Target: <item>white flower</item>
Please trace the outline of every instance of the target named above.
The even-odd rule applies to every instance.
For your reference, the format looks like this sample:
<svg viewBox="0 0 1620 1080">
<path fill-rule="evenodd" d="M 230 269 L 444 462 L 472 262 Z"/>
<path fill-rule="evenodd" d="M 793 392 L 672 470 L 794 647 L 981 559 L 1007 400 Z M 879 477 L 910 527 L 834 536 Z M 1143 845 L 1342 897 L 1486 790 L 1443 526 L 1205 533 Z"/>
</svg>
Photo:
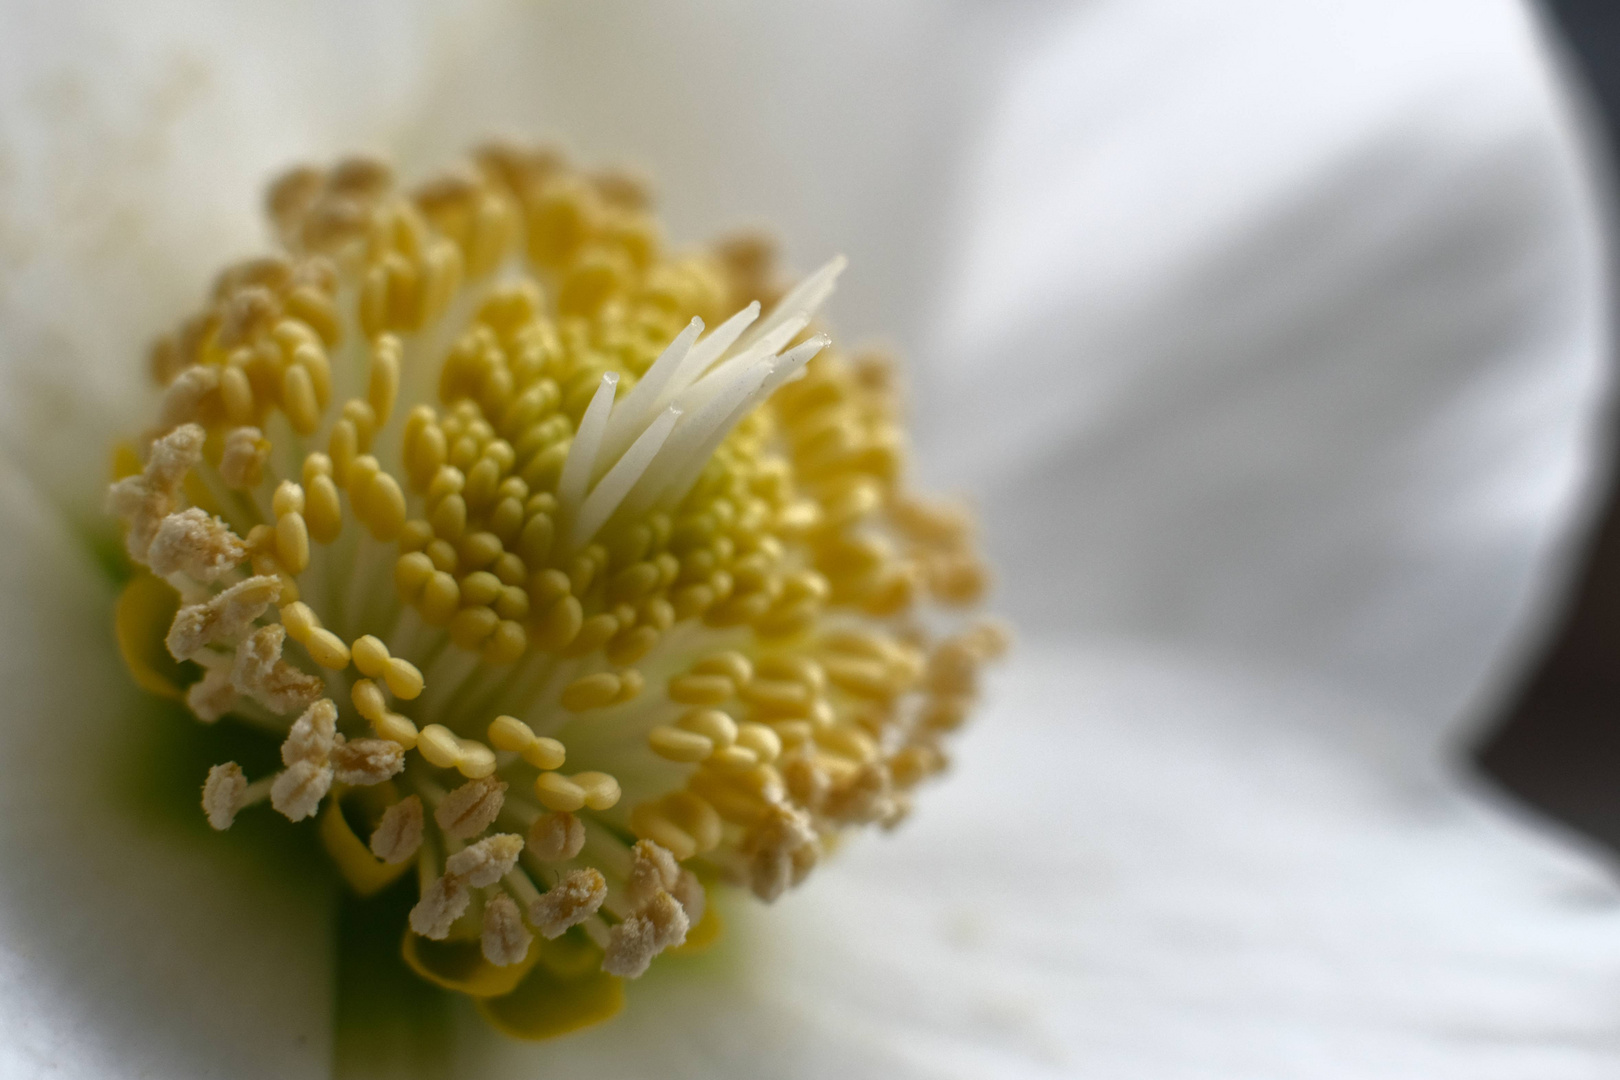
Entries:
<svg viewBox="0 0 1620 1080">
<path fill-rule="evenodd" d="M 294 10 L 19 9 L 0 15 L 0 328 L 6 375 L 1 652 L 6 693 L 0 893 L 0 1065 L 22 1074 L 327 1076 L 332 1063 L 332 898 L 306 869 L 186 830 L 151 794 L 171 789 L 189 814 L 205 760 L 181 762 L 119 665 L 106 630 L 107 593 L 78 539 L 95 512 L 108 439 L 147 415 L 140 347 L 198 297 L 217 263 L 258 248 L 252 196 L 281 165 L 369 144 L 427 170 L 490 129 L 557 130 L 586 158 L 645 160 L 678 235 L 694 239 L 749 218 L 782 228 L 796 262 L 842 248 L 857 268 L 832 316 L 841 331 L 895 333 L 913 360 L 922 463 L 936 481 L 978 490 L 1013 606 L 1033 632 L 938 798 L 895 836 L 856 843 L 806 891 L 736 923 L 725 951 L 701 970 L 653 972 L 616 1025 L 538 1048 L 494 1039 L 464 1010 L 439 1042 L 466 1077 L 583 1068 L 602 1075 L 1259 1075 L 1588 1076 L 1613 1068 L 1604 988 L 1619 948 L 1613 912 L 1559 899 L 1597 884 L 1457 801 L 1422 765 L 1522 619 L 1581 481 L 1602 340 L 1593 204 L 1523 13 L 1511 5 L 1164 3 L 990 12 L 936 5 L 822 13 L 521 8 Z"/>
</svg>

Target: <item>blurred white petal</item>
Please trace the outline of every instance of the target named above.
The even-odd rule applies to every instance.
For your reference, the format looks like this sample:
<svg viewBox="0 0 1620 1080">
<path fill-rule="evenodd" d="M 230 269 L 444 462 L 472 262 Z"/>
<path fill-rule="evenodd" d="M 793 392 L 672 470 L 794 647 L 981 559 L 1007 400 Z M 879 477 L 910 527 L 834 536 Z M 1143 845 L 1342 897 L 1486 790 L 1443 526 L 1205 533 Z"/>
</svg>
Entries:
<svg viewBox="0 0 1620 1080">
<path fill-rule="evenodd" d="M 182 752 L 190 719 L 160 709 L 130 685 L 112 641 L 108 615 L 110 592 L 84 547 L 11 464 L 0 464 L 0 538 L 8 556 L 0 566 L 0 685 L 5 686 L 5 753 L 0 756 L 0 1029 L 0 1075 L 81 1077 L 324 1076 L 330 1068 L 331 894 L 325 875 L 211 832 L 201 824 Z"/>
<path fill-rule="evenodd" d="M 93 516 L 107 437 L 141 415 L 143 342 L 191 304 L 221 262 L 261 246 L 256 194 L 276 167 L 358 146 L 392 151 L 408 168 L 433 168 L 491 129 L 559 135 L 585 159 L 645 164 L 680 241 L 751 221 L 778 227 L 801 268 L 844 250 L 853 263 L 831 317 L 846 333 L 886 333 L 911 355 L 930 477 L 982 495 L 1013 607 L 1035 631 L 1170 639 L 1169 650 L 1032 644 L 1002 681 L 1003 704 L 970 736 L 960 766 L 894 838 L 866 838 L 776 909 L 739 916 L 730 945 L 687 980 L 655 970 L 614 1025 L 539 1048 L 501 1041 L 463 1014 L 460 1075 L 494 1077 L 578 1066 L 603 1075 L 944 1075 L 1588 1077 L 1614 1069 L 1612 891 L 1458 803 L 1419 765 L 1521 623 L 1582 478 L 1604 344 L 1596 220 L 1568 123 L 1519 5 L 1504 2 L 959 4 L 711 5 L 686 9 L 491 1 L 467 5 L 11 5 L 0 17 L 0 432 L 33 480 L 0 515 L 13 557 L 0 577 L 11 753 L 2 764 L 8 873 L 0 878 L 0 1070 L 75 1075 L 321 1075 L 328 1059 L 328 897 L 216 839 L 130 815 L 74 755 L 150 729 L 107 642 L 105 596 L 45 503 Z M 61 688 L 40 677 L 64 654 L 90 675 Z M 66 790 L 74 818 L 38 810 Z"/>
<path fill-rule="evenodd" d="M 918 418 L 930 476 L 981 491 L 993 549 L 1004 566 L 1033 565 L 1062 537 L 1062 567 L 1009 579 L 1006 599 L 1027 627 L 1146 634 L 1287 666 L 1444 722 L 1472 696 L 1524 617 L 1554 542 L 1565 533 L 1590 462 L 1608 344 L 1600 217 L 1573 121 L 1523 5 L 1509 2 L 1213 3 L 1149 0 L 1081 6 L 1062 14 L 1011 79 L 977 156 L 927 359 L 937 365 Z"/>
</svg>

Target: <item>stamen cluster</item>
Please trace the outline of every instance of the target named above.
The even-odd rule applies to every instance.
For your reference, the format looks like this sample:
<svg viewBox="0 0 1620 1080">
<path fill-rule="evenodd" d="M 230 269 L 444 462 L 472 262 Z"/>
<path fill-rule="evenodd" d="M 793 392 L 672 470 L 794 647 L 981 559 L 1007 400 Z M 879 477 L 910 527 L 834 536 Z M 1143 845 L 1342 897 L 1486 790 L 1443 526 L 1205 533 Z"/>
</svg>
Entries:
<svg viewBox="0 0 1620 1080">
<path fill-rule="evenodd" d="M 916 785 L 946 765 L 942 738 L 962 722 L 975 696 L 978 666 L 1005 647 L 1005 633 L 989 622 L 954 628 L 950 613 L 979 601 L 987 581 L 966 513 L 907 491 L 895 375 L 881 356 L 842 354 L 811 323 L 844 266 L 840 258 L 782 294 L 767 244 L 750 236 L 684 255 L 667 252 L 638 182 L 572 170 L 556 154 L 501 145 L 483 148 L 465 168 L 407 191 L 369 158 L 292 171 L 272 185 L 267 203 L 281 253 L 227 268 L 203 308 L 153 349 L 152 372 L 164 390 L 158 417 L 109 495 L 132 559 L 175 598 L 129 609 L 161 611 L 164 648 L 189 673 L 183 699 L 206 724 L 228 716 L 276 734 L 283 768 L 252 779 L 235 762 L 215 766 L 203 787 L 202 808 L 217 830 L 263 800 L 292 821 L 310 818 L 356 890 L 375 893 L 414 868 L 421 896 L 409 916 L 410 935 L 429 942 L 475 942 L 488 966 L 520 971 L 546 942 L 570 935 L 599 952 L 601 971 L 634 978 L 704 917 L 706 882 L 737 882 L 768 902 L 805 878 L 843 828 L 901 821 Z M 121 639 L 141 620 L 120 610 Z"/>
</svg>

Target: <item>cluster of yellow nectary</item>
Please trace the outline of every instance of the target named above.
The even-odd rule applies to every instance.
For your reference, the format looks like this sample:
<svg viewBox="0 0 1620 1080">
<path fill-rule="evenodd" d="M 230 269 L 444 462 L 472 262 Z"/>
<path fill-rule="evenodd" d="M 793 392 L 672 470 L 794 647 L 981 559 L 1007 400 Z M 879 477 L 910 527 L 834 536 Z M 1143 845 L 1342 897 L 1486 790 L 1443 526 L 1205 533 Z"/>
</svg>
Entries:
<svg viewBox="0 0 1620 1080">
<path fill-rule="evenodd" d="M 634 976 L 704 920 L 705 882 L 737 882 L 768 901 L 803 879 L 844 827 L 900 821 L 915 785 L 944 767 L 941 739 L 965 719 L 982 662 L 1005 647 L 1002 630 L 951 616 L 980 600 L 987 580 L 965 512 L 906 491 L 895 377 L 883 357 L 839 354 L 810 325 L 842 262 L 783 294 L 768 243 L 747 236 L 683 255 L 666 251 L 642 185 L 622 175 L 580 173 L 552 152 L 502 145 L 480 149 L 463 169 L 405 191 L 386 166 L 364 158 L 290 172 L 271 186 L 267 204 L 282 253 L 228 267 L 203 308 L 153 348 L 151 369 L 163 392 L 159 422 L 125 455 L 110 497 L 140 571 L 119 603 L 119 639 L 142 685 L 173 688 L 206 723 L 228 715 L 282 739 L 282 770 L 251 779 L 233 762 L 209 773 L 202 806 L 216 829 L 264 799 L 294 821 L 310 816 L 350 885 L 373 894 L 414 868 L 421 888 L 406 937 L 406 956 L 425 977 L 479 997 L 496 1023 L 530 1035 L 584 1022 L 617 1008 L 617 976 Z"/>
</svg>

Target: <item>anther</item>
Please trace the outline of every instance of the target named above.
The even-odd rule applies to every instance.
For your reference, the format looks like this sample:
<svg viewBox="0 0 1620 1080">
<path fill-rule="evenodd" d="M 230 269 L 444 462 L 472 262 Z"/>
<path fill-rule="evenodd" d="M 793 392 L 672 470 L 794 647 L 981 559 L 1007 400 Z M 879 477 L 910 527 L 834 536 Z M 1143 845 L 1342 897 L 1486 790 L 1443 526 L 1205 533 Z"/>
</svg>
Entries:
<svg viewBox="0 0 1620 1080">
<path fill-rule="evenodd" d="M 230 828 L 238 811 L 241 807 L 247 788 L 247 782 L 241 768 L 234 761 L 211 767 L 202 791 L 202 806 L 212 828 L 223 831 Z"/>
<path fill-rule="evenodd" d="M 595 914 L 607 897 L 607 883 L 600 872 L 592 867 L 572 871 L 531 905 L 529 911 L 530 921 L 545 939 L 554 939 Z"/>
<path fill-rule="evenodd" d="M 480 834 L 492 824 L 502 808 L 507 784 L 491 777 L 471 781 L 452 791 L 441 801 L 434 814 L 435 820 L 445 832 L 460 839 L 470 839 Z"/>
<path fill-rule="evenodd" d="M 512 869 L 524 846 L 523 838 L 514 834 L 497 834 L 474 843 L 450 856 L 445 862 L 446 874 L 462 878 L 473 888 L 482 888 L 493 884 Z"/>
<path fill-rule="evenodd" d="M 489 962 L 498 966 L 507 966 L 521 962 L 526 956 L 534 938 L 525 926 L 516 903 L 506 893 L 499 893 L 485 905 L 483 916 L 484 920 L 481 935 L 481 951 Z"/>
<path fill-rule="evenodd" d="M 527 840 L 528 850 L 542 861 L 563 861 L 577 857 L 583 848 L 585 840 L 585 832 L 583 824 L 574 814 L 563 811 L 556 811 L 538 816 L 530 829 Z"/>
<path fill-rule="evenodd" d="M 422 804 L 417 795 L 410 795 L 388 808 L 370 837 L 369 848 L 375 856 L 387 863 L 399 864 L 412 857 L 421 845 L 424 823 Z"/>
</svg>

